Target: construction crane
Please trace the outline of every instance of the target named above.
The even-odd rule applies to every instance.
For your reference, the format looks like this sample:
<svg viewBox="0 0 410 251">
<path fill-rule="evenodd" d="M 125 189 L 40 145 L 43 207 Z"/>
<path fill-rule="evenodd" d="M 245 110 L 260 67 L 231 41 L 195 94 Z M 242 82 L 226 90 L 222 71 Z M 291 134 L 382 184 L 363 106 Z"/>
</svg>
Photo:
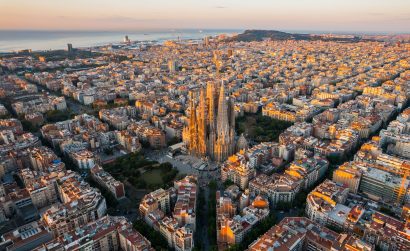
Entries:
<svg viewBox="0 0 410 251">
<path fill-rule="evenodd" d="M 396 203 L 401 204 L 403 198 L 406 194 L 407 190 L 406 183 L 407 180 L 410 175 L 410 165 L 406 163 L 402 163 L 400 169 L 396 168 L 387 167 L 382 165 L 376 165 L 372 167 L 374 168 L 388 172 L 402 177 L 400 187 L 396 188 L 397 194 Z"/>
<path fill-rule="evenodd" d="M 401 203 L 401 198 L 406 195 L 407 191 L 406 182 L 410 173 L 410 165 L 406 164 L 408 163 L 403 163 L 402 166 L 401 170 L 399 171 L 402 176 L 401 184 L 399 190 L 397 199 L 397 203 Z"/>
</svg>

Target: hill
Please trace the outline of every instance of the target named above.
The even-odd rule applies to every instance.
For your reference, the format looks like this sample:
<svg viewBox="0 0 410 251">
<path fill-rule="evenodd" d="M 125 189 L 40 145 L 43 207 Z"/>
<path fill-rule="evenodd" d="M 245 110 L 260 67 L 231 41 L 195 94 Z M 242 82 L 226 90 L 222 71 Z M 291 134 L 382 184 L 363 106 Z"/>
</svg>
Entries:
<svg viewBox="0 0 410 251">
<path fill-rule="evenodd" d="M 328 41 L 351 42 L 355 42 L 367 40 L 374 40 L 369 38 L 365 39 L 359 36 L 351 35 L 338 35 L 334 34 L 328 35 L 330 34 L 316 35 L 309 34 L 289 33 L 280 31 L 272 30 L 245 30 L 244 32 L 235 36 L 228 38 L 227 41 L 247 42 L 254 41 L 260 41 L 269 39 L 272 40 L 317 40 Z"/>
<path fill-rule="evenodd" d="M 277 40 L 288 40 L 292 39 L 299 40 L 304 40 L 309 39 L 309 35 L 307 34 L 295 34 L 284 32 L 273 30 L 246 30 L 242 33 L 237 35 L 231 38 L 233 41 L 246 41 L 244 42 L 253 41 L 261 41 L 266 39 Z"/>
</svg>

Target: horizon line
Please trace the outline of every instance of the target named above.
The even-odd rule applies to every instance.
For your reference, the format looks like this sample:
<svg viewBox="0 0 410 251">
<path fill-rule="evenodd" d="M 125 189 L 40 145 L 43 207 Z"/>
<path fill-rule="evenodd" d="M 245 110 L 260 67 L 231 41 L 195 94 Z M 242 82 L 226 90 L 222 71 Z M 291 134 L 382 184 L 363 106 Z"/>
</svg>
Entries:
<svg viewBox="0 0 410 251">
<path fill-rule="evenodd" d="M 410 31 L 399 31 L 395 32 L 387 31 L 360 31 L 338 30 L 316 29 L 297 29 L 263 28 L 147 28 L 125 29 L 70 29 L 72 28 L 64 29 L 66 28 L 60 29 L 1 29 L 0 27 L 0 32 L 135 32 L 152 31 L 156 32 L 163 31 L 171 32 L 186 31 L 193 31 L 197 30 L 198 32 L 205 31 L 239 31 L 243 32 L 247 30 L 254 30 L 275 31 L 312 34 L 317 33 L 327 34 L 331 33 L 340 34 L 353 34 L 376 35 L 410 35 Z"/>
</svg>

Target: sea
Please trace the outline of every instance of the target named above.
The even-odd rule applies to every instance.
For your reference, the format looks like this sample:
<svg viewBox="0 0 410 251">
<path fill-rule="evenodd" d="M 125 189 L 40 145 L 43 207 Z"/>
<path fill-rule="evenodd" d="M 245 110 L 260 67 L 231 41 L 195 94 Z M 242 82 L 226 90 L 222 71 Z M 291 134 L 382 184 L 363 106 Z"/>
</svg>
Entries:
<svg viewBox="0 0 410 251">
<path fill-rule="evenodd" d="M 0 30 L 0 52 L 11 52 L 20 50 L 29 49 L 36 51 L 66 49 L 68 42 L 72 44 L 74 48 L 90 47 L 111 44 L 121 43 L 126 35 L 132 41 L 155 41 L 159 43 L 168 40 L 185 39 L 202 39 L 208 36 L 213 36 L 223 34 L 235 34 L 243 32 L 243 30 L 213 30 L 207 29 L 203 30 L 195 29 L 182 29 L 180 30 L 152 30 L 130 31 L 49 31 L 41 30 L 37 31 L 31 30 Z"/>
</svg>

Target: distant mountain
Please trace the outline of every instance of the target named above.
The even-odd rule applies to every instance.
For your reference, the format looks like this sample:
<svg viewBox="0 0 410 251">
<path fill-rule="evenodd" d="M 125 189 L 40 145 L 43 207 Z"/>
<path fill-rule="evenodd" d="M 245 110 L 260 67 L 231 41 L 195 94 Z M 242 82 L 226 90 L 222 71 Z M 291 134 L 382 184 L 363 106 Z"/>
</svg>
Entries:
<svg viewBox="0 0 410 251">
<path fill-rule="evenodd" d="M 245 42 L 256 41 L 261 41 L 269 39 L 272 40 L 317 40 L 330 41 L 351 42 L 355 42 L 367 40 L 373 40 L 369 38 L 363 40 L 362 37 L 353 35 L 347 35 L 327 34 L 319 35 L 309 34 L 289 33 L 280 31 L 272 30 L 246 30 L 242 33 L 234 36 L 227 39 L 227 41 L 235 41 L 239 42 L 241 41 Z"/>
<path fill-rule="evenodd" d="M 299 40 L 306 40 L 310 39 L 310 35 L 308 34 L 295 34 L 284 32 L 273 30 L 246 30 L 242 33 L 230 38 L 229 40 L 236 41 L 243 41 L 247 42 L 252 41 L 260 41 L 268 39 L 275 40 L 292 40 L 290 39 Z"/>
</svg>

